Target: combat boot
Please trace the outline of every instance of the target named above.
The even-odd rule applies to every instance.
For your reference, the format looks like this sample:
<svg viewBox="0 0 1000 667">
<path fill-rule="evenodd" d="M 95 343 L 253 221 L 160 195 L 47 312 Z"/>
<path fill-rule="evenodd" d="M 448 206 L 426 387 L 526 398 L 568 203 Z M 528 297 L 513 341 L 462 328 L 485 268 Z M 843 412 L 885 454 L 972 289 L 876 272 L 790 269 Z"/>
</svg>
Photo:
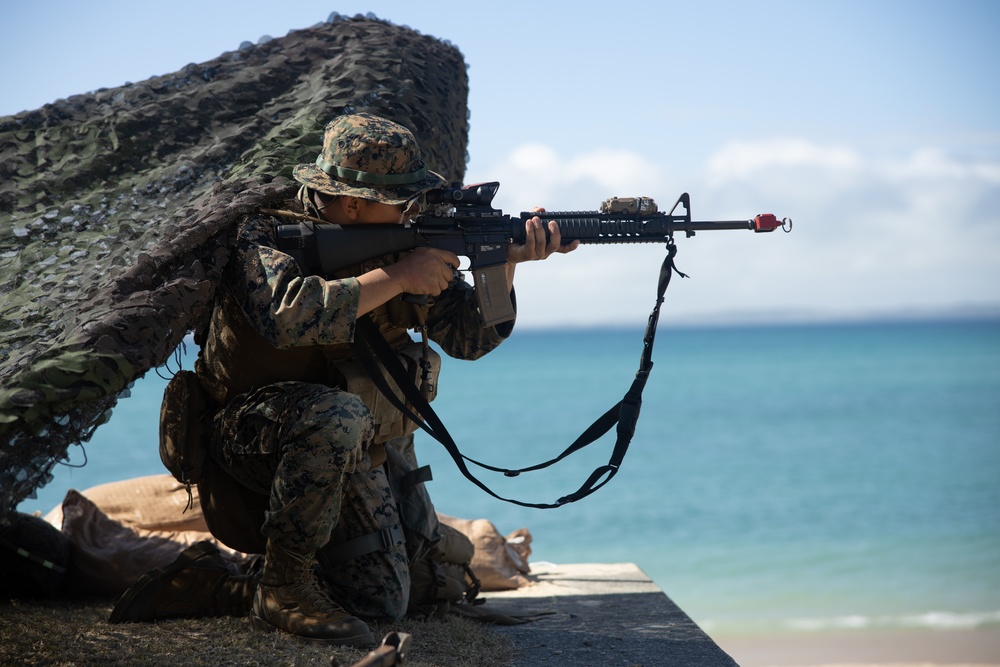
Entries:
<svg viewBox="0 0 1000 667">
<path fill-rule="evenodd" d="M 263 571 L 252 603 L 251 622 L 256 629 L 267 632 L 278 630 L 291 634 L 301 641 L 316 643 L 357 646 L 369 646 L 375 643 L 375 637 L 364 622 L 348 613 L 333 601 L 321 587 L 312 569 L 313 554 L 297 553 L 283 549 L 268 539 Z"/>
<path fill-rule="evenodd" d="M 110 623 L 141 622 L 170 618 L 212 617 L 221 616 L 245 616 L 250 609 L 259 574 L 244 573 L 238 565 L 225 559 L 217 547 L 209 541 L 202 541 L 188 548 L 170 565 L 152 570 L 138 579 L 119 599 L 108 619 Z"/>
</svg>

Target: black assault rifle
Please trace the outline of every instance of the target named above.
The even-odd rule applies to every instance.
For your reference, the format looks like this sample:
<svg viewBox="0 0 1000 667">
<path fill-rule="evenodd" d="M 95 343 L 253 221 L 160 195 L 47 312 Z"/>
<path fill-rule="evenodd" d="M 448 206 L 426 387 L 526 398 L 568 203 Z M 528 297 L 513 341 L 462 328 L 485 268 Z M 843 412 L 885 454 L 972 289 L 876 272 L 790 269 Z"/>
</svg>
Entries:
<svg viewBox="0 0 1000 667">
<path fill-rule="evenodd" d="M 485 465 L 463 454 L 370 318 L 358 318 L 354 349 L 382 394 L 405 415 L 444 445 L 462 473 L 477 486 L 496 498 L 527 507 L 552 508 L 582 499 L 608 482 L 618 471 L 632 438 L 639 415 L 642 392 L 651 369 L 653 342 L 664 292 L 675 271 L 673 234 L 683 232 L 689 237 L 702 230 L 735 229 L 770 232 L 780 227 L 789 232 L 793 223 L 788 217 L 779 222 L 773 214 L 762 214 L 749 221 L 692 222 L 688 193 L 683 193 L 669 213 L 659 213 L 652 198 L 614 198 L 606 200 L 599 211 L 523 212 L 516 218 L 491 207 L 499 182 L 430 191 L 425 198 L 433 212 L 418 215 L 408 224 L 334 226 L 311 219 L 278 227 L 278 248 L 294 257 L 304 273 L 328 276 L 378 256 L 425 246 L 449 250 L 470 260 L 481 312 L 488 326 L 514 318 L 505 272 L 506 248 L 510 242 L 524 243 L 526 221 L 535 216 L 558 222 L 564 244 L 576 240 L 591 244 L 664 242 L 668 252 L 660 272 L 655 305 L 647 323 L 639 369 L 624 398 L 596 420 L 561 455 L 539 464 L 515 470 Z M 529 503 L 499 496 L 470 472 L 465 461 L 510 477 L 548 467 L 597 440 L 617 425 L 616 441 L 608 463 L 596 469 L 578 490 L 549 503 Z M 379 364 L 384 367 L 415 411 L 411 411 L 386 381 Z M 302 215 L 266 210 L 275 215 L 304 219 Z"/>
<path fill-rule="evenodd" d="M 340 270 L 386 254 L 427 246 L 446 250 L 469 258 L 480 309 L 487 326 L 510 320 L 515 316 L 505 275 L 506 249 L 510 242 L 524 243 L 526 221 L 537 215 L 545 221 L 557 220 L 564 245 L 579 239 L 582 244 L 671 243 L 674 233 L 683 232 L 690 238 L 696 231 L 742 229 L 768 233 L 780 227 L 789 232 L 793 223 L 788 217 L 779 222 L 773 214 L 761 214 L 750 220 L 701 222 L 691 220 L 689 194 L 682 194 L 669 213 L 661 213 L 651 198 L 612 198 L 605 201 L 599 211 L 522 212 L 516 217 L 493 208 L 492 201 L 499 187 L 499 181 L 460 187 L 439 189 L 427 192 L 426 203 L 434 211 L 415 216 L 408 225 L 389 224 L 344 226 L 306 221 L 277 227 L 279 249 L 293 256 L 305 273 L 329 276 Z"/>
</svg>

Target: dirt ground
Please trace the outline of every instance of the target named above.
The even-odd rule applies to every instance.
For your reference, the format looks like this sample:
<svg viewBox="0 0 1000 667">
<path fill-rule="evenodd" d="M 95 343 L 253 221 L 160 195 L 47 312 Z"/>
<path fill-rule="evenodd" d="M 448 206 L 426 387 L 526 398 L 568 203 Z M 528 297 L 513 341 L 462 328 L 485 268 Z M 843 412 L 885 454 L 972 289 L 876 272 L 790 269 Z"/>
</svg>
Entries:
<svg viewBox="0 0 1000 667">
<path fill-rule="evenodd" d="M 301 643 L 287 636 L 253 632 L 246 618 L 185 619 L 133 624 L 109 624 L 106 620 L 114 603 L 106 599 L 30 601 L 0 602 L 0 665 L 41 665 L 59 667 L 101 665 L 201 665 L 217 667 L 267 665 L 349 667 L 365 657 L 370 650 L 344 647 L 322 647 Z M 407 620 L 389 625 L 370 624 L 378 641 L 391 631 L 405 632 L 413 635 L 407 665 L 413 667 L 505 667 L 514 663 L 514 650 L 509 641 L 485 625 L 451 616 L 444 619 Z"/>
</svg>

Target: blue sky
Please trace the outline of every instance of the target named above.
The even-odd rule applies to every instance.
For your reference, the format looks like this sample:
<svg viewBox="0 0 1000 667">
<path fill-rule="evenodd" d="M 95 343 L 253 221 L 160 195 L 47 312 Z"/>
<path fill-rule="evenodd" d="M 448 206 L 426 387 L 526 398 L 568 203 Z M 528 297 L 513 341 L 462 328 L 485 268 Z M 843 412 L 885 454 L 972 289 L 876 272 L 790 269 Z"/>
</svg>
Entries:
<svg viewBox="0 0 1000 667">
<path fill-rule="evenodd" d="M 455 43 L 469 63 L 471 127 L 467 181 L 501 180 L 498 204 L 514 213 L 539 204 L 550 209 L 593 209 L 607 196 L 649 195 L 667 209 L 682 191 L 690 192 L 696 219 L 749 218 L 765 210 L 794 218 L 796 227 L 790 235 L 723 232 L 679 240 L 678 265 L 693 278 L 671 286 L 663 318 L 677 322 L 877 316 L 977 307 L 1000 312 L 1000 51 L 1000 2 L 615 2 L 503 2 L 492 6 L 459 2 L 176 2 L 151 5 L 126 2 L 4 2 L 0 15 L 0 114 L 16 113 L 70 95 L 168 73 L 268 35 L 277 37 L 327 18 L 334 9 L 345 15 L 367 12 Z M 520 320 L 526 325 L 642 323 L 649 312 L 662 248 L 650 247 L 583 248 L 571 256 L 518 270 Z"/>
</svg>

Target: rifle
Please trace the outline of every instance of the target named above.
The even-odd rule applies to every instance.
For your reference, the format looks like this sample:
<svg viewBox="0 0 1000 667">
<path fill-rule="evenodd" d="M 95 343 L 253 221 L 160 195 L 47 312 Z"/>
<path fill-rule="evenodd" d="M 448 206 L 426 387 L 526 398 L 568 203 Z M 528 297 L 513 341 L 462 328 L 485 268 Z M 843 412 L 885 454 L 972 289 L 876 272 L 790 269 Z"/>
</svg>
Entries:
<svg viewBox="0 0 1000 667">
<path fill-rule="evenodd" d="M 409 250 L 424 245 L 446 250 L 469 258 L 481 311 L 487 326 L 514 319 L 505 270 L 508 243 L 524 243 L 526 221 L 536 216 L 558 222 L 564 243 L 603 244 L 665 242 L 667 251 L 657 286 L 657 300 L 647 322 L 639 371 L 623 398 L 588 427 L 566 450 L 548 461 L 516 470 L 493 467 L 465 456 L 401 364 L 394 349 L 387 343 L 369 317 L 359 318 L 353 348 L 381 393 L 403 414 L 444 445 L 461 472 L 475 484 L 495 498 L 526 507 L 551 509 L 582 499 L 609 482 L 618 471 L 633 437 L 640 410 L 642 393 L 651 370 L 653 345 L 663 296 L 673 273 L 681 274 L 674 265 L 674 233 L 683 232 L 689 237 L 703 230 L 748 229 L 755 232 L 792 231 L 792 222 L 788 217 L 779 222 L 773 214 L 760 214 L 751 220 L 706 222 L 691 221 L 689 194 L 683 193 L 669 213 L 658 213 L 655 202 L 647 197 L 606 199 L 599 211 L 523 212 L 518 216 L 505 215 L 491 205 L 500 183 L 492 182 L 430 191 L 425 198 L 432 211 L 414 217 L 408 225 L 334 225 L 289 212 L 267 210 L 262 213 L 305 220 L 298 224 L 278 225 L 278 248 L 294 257 L 304 272 L 329 276 L 335 272 L 385 254 Z M 617 425 L 616 443 L 607 464 L 596 468 L 578 490 L 549 503 L 530 503 L 499 496 L 470 472 L 465 461 L 511 477 L 548 467 L 597 440 Z M 414 410 L 412 411 L 388 384 L 379 364 L 387 371 Z"/>
<path fill-rule="evenodd" d="M 277 226 L 278 248 L 295 258 L 304 272 L 327 276 L 343 269 L 386 254 L 427 246 L 450 251 L 457 255 L 468 257 L 481 312 L 487 326 L 513 319 L 515 315 L 505 274 L 507 244 L 525 242 L 525 222 L 537 215 L 544 219 L 557 221 L 564 245 L 578 239 L 582 244 L 663 243 L 672 244 L 673 234 L 683 232 L 689 238 L 699 231 L 745 229 L 758 233 L 775 231 L 778 227 L 791 232 L 792 221 L 785 217 L 780 223 L 773 214 L 761 214 L 750 220 L 702 222 L 692 220 L 689 193 L 683 193 L 668 213 L 660 213 L 652 198 L 610 198 L 596 211 L 521 212 L 519 216 L 505 214 L 491 205 L 500 182 L 437 189 L 426 193 L 426 202 L 432 210 L 414 217 L 408 225 L 389 224 L 344 226 L 309 221 Z"/>
</svg>

